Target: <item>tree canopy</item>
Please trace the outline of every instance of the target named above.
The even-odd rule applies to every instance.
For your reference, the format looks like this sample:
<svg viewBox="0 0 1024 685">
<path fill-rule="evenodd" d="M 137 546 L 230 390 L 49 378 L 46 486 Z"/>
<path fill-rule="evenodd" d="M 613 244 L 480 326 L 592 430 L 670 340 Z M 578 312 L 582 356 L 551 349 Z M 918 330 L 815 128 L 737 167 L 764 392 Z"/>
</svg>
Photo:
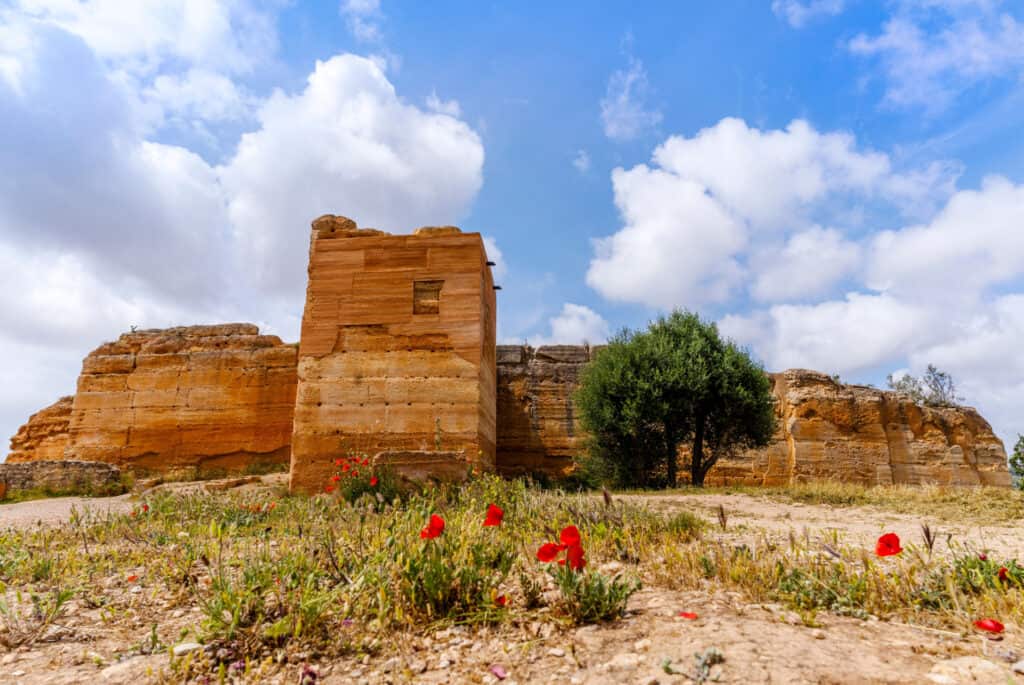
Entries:
<svg viewBox="0 0 1024 685">
<path fill-rule="evenodd" d="M 887 376 L 887 382 L 889 389 L 909 396 L 918 403 L 936 407 L 951 407 L 959 405 L 964 399 L 956 394 L 956 388 L 952 376 L 940 370 L 930 363 L 921 379 L 908 374 L 896 378 L 891 374 Z"/>
<path fill-rule="evenodd" d="M 1024 436 L 1018 435 L 1018 439 L 1009 458 L 1009 467 L 1012 475 L 1015 479 L 1016 485 L 1019 489 L 1024 490 Z"/>
<path fill-rule="evenodd" d="M 576 399 L 583 425 L 590 435 L 588 468 L 618 485 L 675 487 L 677 481 L 679 447 L 690 446 L 690 481 L 699 487 L 716 460 L 741 449 L 767 445 L 775 429 L 774 403 L 770 381 L 761 367 L 732 342 L 721 338 L 714 323 L 700 321 L 698 315 L 679 310 L 658 319 L 644 331 L 624 330 L 615 336 L 583 372 Z"/>
</svg>

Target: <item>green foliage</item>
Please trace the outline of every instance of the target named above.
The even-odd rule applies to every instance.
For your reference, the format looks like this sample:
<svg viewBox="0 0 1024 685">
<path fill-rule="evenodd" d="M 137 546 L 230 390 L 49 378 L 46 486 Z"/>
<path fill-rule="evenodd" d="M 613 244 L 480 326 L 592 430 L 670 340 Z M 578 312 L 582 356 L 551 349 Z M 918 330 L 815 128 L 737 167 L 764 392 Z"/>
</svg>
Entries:
<svg viewBox="0 0 1024 685">
<path fill-rule="evenodd" d="M 699 486 L 718 459 L 740 449 L 767 445 L 775 428 L 775 420 L 770 383 L 762 368 L 732 342 L 721 338 L 714 323 L 705 323 L 695 314 L 677 311 L 656 321 L 645 331 L 623 331 L 615 336 L 584 370 L 576 397 L 583 424 L 590 436 L 589 454 L 580 467 L 588 477 L 620 486 L 675 487 L 680 445 L 690 445 L 690 482 Z"/>
<path fill-rule="evenodd" d="M 562 608 L 578 624 L 594 623 L 614 620 L 624 615 L 629 597 L 641 588 L 641 583 L 636 579 L 617 576 L 610 578 L 598 572 L 590 571 L 579 572 L 571 570 L 568 564 L 552 571 L 556 585 L 560 592 Z"/>
<path fill-rule="evenodd" d="M 372 471 L 365 469 L 357 474 L 344 477 L 338 482 L 337 491 L 339 497 L 349 503 L 354 503 L 365 497 L 374 502 L 374 506 L 380 510 L 384 505 L 406 498 L 409 488 L 404 486 L 391 468 L 379 467 Z"/>
<path fill-rule="evenodd" d="M 957 395 L 954 381 L 948 373 L 941 371 L 933 365 L 929 364 L 923 376 L 919 378 L 907 374 L 895 379 L 892 374 L 887 376 L 887 384 L 890 389 L 899 393 L 910 396 L 915 402 L 935 407 L 951 407 L 958 406 L 964 399 Z"/>
<path fill-rule="evenodd" d="M 1018 439 L 1013 449 L 1013 451 L 1009 459 L 1009 466 L 1011 473 L 1015 479 L 1017 489 L 1024 491 L 1024 436 L 1018 434 Z"/>
</svg>

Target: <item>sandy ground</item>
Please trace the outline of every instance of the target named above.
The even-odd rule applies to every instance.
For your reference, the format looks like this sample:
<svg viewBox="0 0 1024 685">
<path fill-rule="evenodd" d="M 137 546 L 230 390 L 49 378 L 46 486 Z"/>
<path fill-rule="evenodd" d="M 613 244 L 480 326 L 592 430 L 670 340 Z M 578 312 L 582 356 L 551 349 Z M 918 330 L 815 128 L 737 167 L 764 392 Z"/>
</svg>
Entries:
<svg viewBox="0 0 1024 685">
<path fill-rule="evenodd" d="M 714 647 L 725 659 L 706 670 L 706 682 L 812 684 L 923 683 L 980 683 L 1024 685 L 1024 662 L 1016 675 L 1012 665 L 1024 659 L 1024 626 L 1009 625 L 1002 640 L 886 622 L 818 614 L 816 626 L 804 626 L 796 615 L 777 605 L 753 605 L 730 593 L 675 592 L 647 587 L 631 599 L 627 618 L 612 624 L 557 631 L 552 624 L 539 622 L 480 631 L 453 628 L 427 637 L 409 636 L 391 640 L 378 654 L 315 665 L 320 683 L 563 683 L 605 685 L 702 682 L 696 658 Z M 117 630 L 106 630 L 98 612 L 81 606 L 70 613 L 49 640 L 31 648 L 0 655 L 0 683 L 139 683 L 156 681 L 169 662 L 166 652 L 117 660 L 148 634 L 149 625 L 119 622 Z M 747 495 L 631 495 L 621 499 L 639 500 L 660 511 L 691 510 L 716 523 L 719 504 L 728 514 L 727 530 L 715 535 L 788 537 L 790 533 L 820 537 L 837 530 L 848 542 L 871 546 L 880 532 L 895 531 L 906 540 L 920 540 L 920 518 L 863 507 L 836 507 L 777 502 Z M 125 511 L 137 505 L 126 496 L 97 499 L 64 498 L 0 506 L 0 527 L 58 524 L 69 517 L 72 507 Z M 1002 555 L 1024 557 L 1024 525 L 984 526 L 935 522 L 943 547 L 947 533 L 956 541 Z M 170 636 L 199 617 L 178 610 L 160 624 L 161 634 Z M 298 661 L 260 682 L 296 683 L 303 664 Z M 696 621 L 678 617 L 680 610 L 698 613 Z"/>
<path fill-rule="evenodd" d="M 1024 521 L 1018 520 L 1007 525 L 985 525 L 929 520 L 920 516 L 894 513 L 874 507 L 839 507 L 780 502 L 744 494 L 724 494 L 690 495 L 668 494 L 664 495 L 619 495 L 623 500 L 643 503 L 655 510 L 670 513 L 687 510 L 700 515 L 718 527 L 718 506 L 726 510 L 727 530 L 738 537 L 753 536 L 766 532 L 774 538 L 787 538 L 790 533 L 822 538 L 835 531 L 849 544 L 857 544 L 872 549 L 879 535 L 886 532 L 896 532 L 905 543 L 923 544 L 922 525 L 927 523 L 937 538 L 936 552 L 947 551 L 950 543 L 1009 558 L 1024 559 Z"/>
</svg>

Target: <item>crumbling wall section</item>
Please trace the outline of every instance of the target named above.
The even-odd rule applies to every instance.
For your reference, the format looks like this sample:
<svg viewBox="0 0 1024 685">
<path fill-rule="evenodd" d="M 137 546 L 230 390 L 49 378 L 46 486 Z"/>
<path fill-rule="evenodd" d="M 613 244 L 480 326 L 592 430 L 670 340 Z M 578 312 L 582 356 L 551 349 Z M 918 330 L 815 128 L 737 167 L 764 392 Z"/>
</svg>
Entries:
<svg viewBox="0 0 1024 685">
<path fill-rule="evenodd" d="M 409 455 L 460 455 L 458 463 L 438 470 L 439 474 L 465 473 L 472 467 L 493 471 L 495 450 L 494 289 L 481 236 L 451 227 L 426 227 L 408 235 L 390 235 L 371 229 L 359 229 L 350 219 L 328 215 L 313 222 L 308 285 L 299 352 L 298 385 L 292 443 L 291 490 L 316 493 L 327 484 L 336 458 L 351 453 L 372 457 L 385 453 L 403 453 L 395 468 L 408 466 Z"/>
<path fill-rule="evenodd" d="M 497 398 L 498 423 L 497 456 L 498 471 L 504 475 L 541 474 L 556 478 L 567 475 L 573 468 L 574 459 L 583 449 L 583 437 L 573 399 L 573 393 L 578 386 L 580 371 L 591 358 L 592 350 L 588 347 L 562 345 L 534 347 L 515 345 L 502 345 L 497 348 L 498 389 Z"/>
</svg>

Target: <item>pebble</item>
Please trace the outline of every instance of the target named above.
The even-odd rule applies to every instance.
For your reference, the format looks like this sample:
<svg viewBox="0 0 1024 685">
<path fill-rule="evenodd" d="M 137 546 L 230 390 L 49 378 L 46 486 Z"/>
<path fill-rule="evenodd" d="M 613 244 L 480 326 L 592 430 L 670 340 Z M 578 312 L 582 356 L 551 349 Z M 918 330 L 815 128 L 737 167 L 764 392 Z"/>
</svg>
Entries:
<svg viewBox="0 0 1024 685">
<path fill-rule="evenodd" d="M 8 665 L 13 663 L 18 659 L 17 655 L 13 653 L 9 653 L 0 660 L 0 664 L 4 665 Z"/>
<path fill-rule="evenodd" d="M 640 652 L 645 652 L 649 650 L 652 645 L 651 640 L 646 638 L 635 642 L 634 647 L 635 651 Z"/>
<path fill-rule="evenodd" d="M 135 585 L 137 586 L 133 586 L 130 590 L 130 593 L 135 594 L 141 593 L 143 591 L 142 590 L 141 586 Z"/>
<path fill-rule="evenodd" d="M 564 649 L 555 647 L 557 648 L 550 648 L 547 652 L 548 655 L 556 657 L 564 657 L 566 653 Z"/>
<path fill-rule="evenodd" d="M 935 665 L 927 676 L 929 681 L 938 685 L 954 685 L 965 682 L 994 683 L 1000 682 L 1005 676 L 1005 671 L 993 662 L 977 657 L 961 657 L 944 661 Z"/>
<path fill-rule="evenodd" d="M 409 669 L 412 673 L 417 674 L 424 673 L 427 669 L 427 664 L 425 660 L 415 660 L 409 663 Z"/>
<path fill-rule="evenodd" d="M 386 661 L 382 664 L 381 669 L 384 673 L 389 673 L 393 671 L 398 669 L 400 665 L 400 660 L 396 657 L 392 657 Z"/>
<path fill-rule="evenodd" d="M 642 656 L 634 653 L 622 653 L 617 655 L 604 665 L 605 669 L 610 671 L 625 670 L 635 670 L 640 664 L 642 660 Z"/>
<path fill-rule="evenodd" d="M 1012 670 L 1016 673 L 1024 675 L 1024 660 L 1021 660 L 1012 665 Z"/>
<path fill-rule="evenodd" d="M 100 671 L 100 675 L 104 680 L 111 681 L 124 681 L 126 677 L 131 676 L 136 665 L 130 660 L 126 660 L 107 667 Z"/>
<path fill-rule="evenodd" d="M 438 669 L 443 670 L 450 668 L 451 664 L 450 660 L 446 658 L 442 658 L 438 663 Z"/>
<path fill-rule="evenodd" d="M 173 647 L 173 655 L 176 657 L 180 657 L 195 651 L 202 649 L 202 645 L 194 642 L 190 642 L 186 643 L 181 643 Z"/>
<path fill-rule="evenodd" d="M 11 675 L 15 677 L 19 677 L 23 676 L 27 673 L 26 672 L 22 670 L 18 670 L 11 673 Z"/>
<path fill-rule="evenodd" d="M 816 630 L 812 633 L 813 639 L 823 640 L 827 637 L 825 632 L 821 630 Z"/>
</svg>

